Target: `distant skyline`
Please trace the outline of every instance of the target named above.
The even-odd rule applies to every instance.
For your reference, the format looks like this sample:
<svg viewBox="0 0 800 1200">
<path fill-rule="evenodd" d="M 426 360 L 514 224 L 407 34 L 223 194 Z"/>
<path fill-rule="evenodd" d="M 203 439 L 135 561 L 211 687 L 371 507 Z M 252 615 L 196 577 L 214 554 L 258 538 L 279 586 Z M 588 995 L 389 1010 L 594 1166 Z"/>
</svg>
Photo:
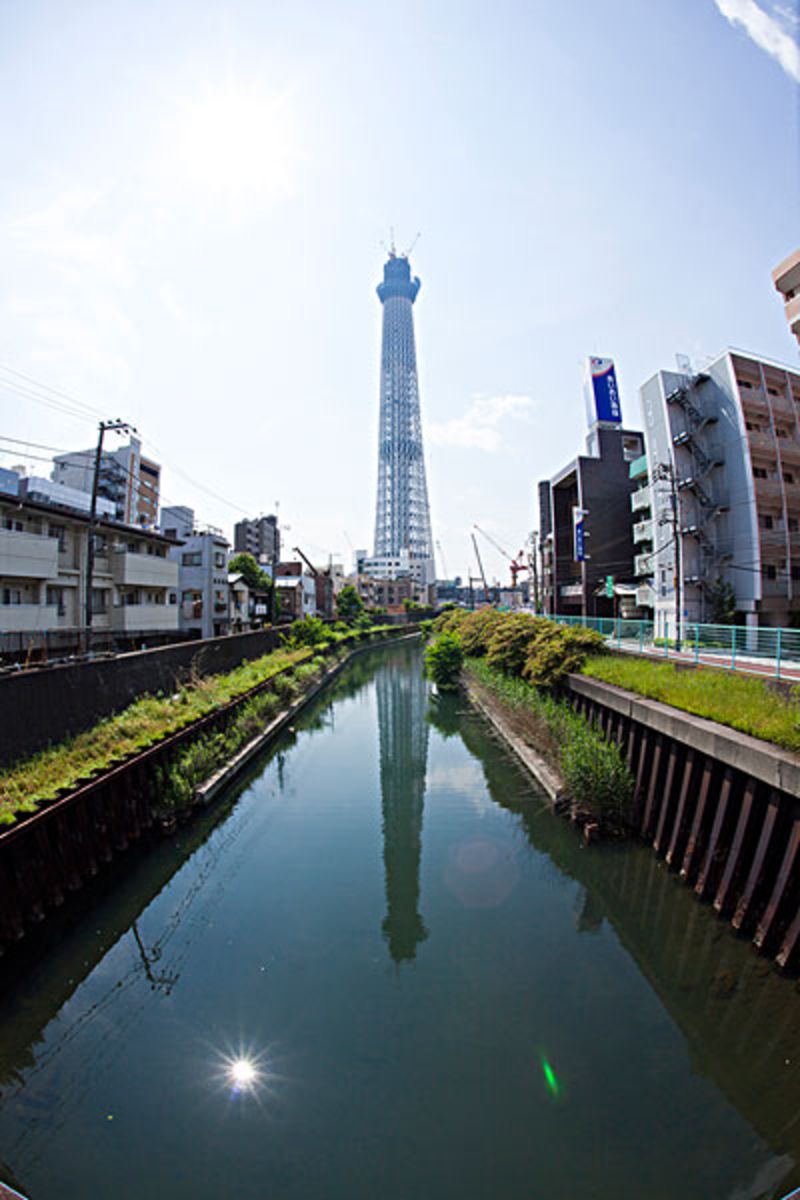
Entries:
<svg viewBox="0 0 800 1200">
<path fill-rule="evenodd" d="M 35 457 L 93 445 L 98 415 L 133 421 L 148 455 L 162 463 L 164 504 L 185 503 L 231 538 L 237 519 L 280 510 L 286 546 L 351 565 L 351 548 L 372 546 L 377 453 L 381 306 L 376 296 L 391 225 L 401 251 L 421 232 L 411 263 L 425 285 L 414 310 L 433 538 L 444 550 L 438 573 L 470 573 L 470 527 L 478 522 L 515 553 L 537 523 L 536 484 L 582 450 L 586 431 L 580 373 L 590 353 L 615 358 L 626 425 L 640 427 L 638 387 L 682 352 L 699 362 L 731 345 L 796 366 L 799 358 L 769 271 L 800 243 L 798 107 L 800 17 L 776 0 L 679 0 L 662 6 L 627 0 L 562 8 L 536 0 L 412 0 L 402 11 L 360 2 L 131 2 L 13 0 L 0 8 L 0 96 L 8 118 L 0 130 L 5 186 L 0 205 L 0 362 L 65 394 L 40 404 L 33 384 L 0 368 L 0 436 L 28 441 Z M 25 446 L 0 440 L 0 464 L 49 473 Z M 505 580 L 505 561 L 485 545 L 486 569 Z"/>
</svg>

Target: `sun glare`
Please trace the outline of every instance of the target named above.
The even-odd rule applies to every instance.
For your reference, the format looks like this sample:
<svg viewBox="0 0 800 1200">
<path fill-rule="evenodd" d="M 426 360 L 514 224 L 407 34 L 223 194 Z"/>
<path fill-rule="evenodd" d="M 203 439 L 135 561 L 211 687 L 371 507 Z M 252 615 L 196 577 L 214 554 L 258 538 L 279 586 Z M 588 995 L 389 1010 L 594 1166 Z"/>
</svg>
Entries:
<svg viewBox="0 0 800 1200">
<path fill-rule="evenodd" d="M 178 176 L 178 182 L 196 194 L 199 202 L 218 203 L 235 210 L 258 205 L 291 192 L 293 185 L 293 167 L 298 157 L 297 141 L 286 96 L 269 96 L 260 89 L 229 85 L 209 90 L 201 96 L 181 101 L 170 139 L 170 169 Z"/>
</svg>

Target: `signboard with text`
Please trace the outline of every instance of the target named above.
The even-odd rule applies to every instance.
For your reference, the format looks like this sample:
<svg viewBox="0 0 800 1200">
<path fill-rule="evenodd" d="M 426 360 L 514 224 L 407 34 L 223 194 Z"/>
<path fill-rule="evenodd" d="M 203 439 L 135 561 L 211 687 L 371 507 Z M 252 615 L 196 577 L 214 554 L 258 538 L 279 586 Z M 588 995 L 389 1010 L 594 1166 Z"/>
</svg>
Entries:
<svg viewBox="0 0 800 1200">
<path fill-rule="evenodd" d="M 585 385 L 588 421 L 590 426 L 598 422 L 618 426 L 622 424 L 622 413 L 613 359 L 607 358 L 589 357 Z"/>
</svg>

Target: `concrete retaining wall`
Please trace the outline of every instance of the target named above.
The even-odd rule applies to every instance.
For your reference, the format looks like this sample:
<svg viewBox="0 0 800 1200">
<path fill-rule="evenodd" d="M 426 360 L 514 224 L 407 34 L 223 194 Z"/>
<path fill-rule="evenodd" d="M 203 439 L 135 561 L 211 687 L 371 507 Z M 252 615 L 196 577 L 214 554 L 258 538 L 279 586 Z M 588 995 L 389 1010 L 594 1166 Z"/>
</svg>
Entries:
<svg viewBox="0 0 800 1200">
<path fill-rule="evenodd" d="M 241 663 L 270 652 L 278 645 L 279 634 L 272 629 L 205 640 L 186 642 L 94 661 L 60 665 L 3 676 L 0 680 L 0 766 L 6 765 L 90 727 L 102 718 L 120 710 L 145 693 L 171 692 L 195 670 L 202 675 L 219 674 L 233 669 Z"/>
</svg>

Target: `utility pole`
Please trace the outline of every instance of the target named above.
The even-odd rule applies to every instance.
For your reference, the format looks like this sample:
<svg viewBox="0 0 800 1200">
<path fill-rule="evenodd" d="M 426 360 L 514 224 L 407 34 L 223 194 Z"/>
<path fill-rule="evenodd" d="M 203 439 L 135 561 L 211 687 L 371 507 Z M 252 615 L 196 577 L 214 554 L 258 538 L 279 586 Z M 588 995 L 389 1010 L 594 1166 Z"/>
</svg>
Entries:
<svg viewBox="0 0 800 1200">
<path fill-rule="evenodd" d="M 272 569 L 272 575 L 269 606 L 269 618 L 270 624 L 274 626 L 276 618 L 276 587 L 278 556 L 278 545 L 280 525 L 279 520 L 279 501 L 276 501 L 275 509 L 276 511 L 276 520 L 272 545 L 271 565 Z"/>
<path fill-rule="evenodd" d="M 97 503 L 102 451 L 105 432 L 110 431 L 137 433 L 135 427 L 118 419 L 113 421 L 100 421 L 98 428 L 98 440 L 96 448 L 91 496 L 88 535 L 85 602 L 85 619 L 84 652 L 88 655 L 91 649 L 92 621 L 92 597 L 95 554 L 95 542 L 97 519 Z"/>
</svg>

